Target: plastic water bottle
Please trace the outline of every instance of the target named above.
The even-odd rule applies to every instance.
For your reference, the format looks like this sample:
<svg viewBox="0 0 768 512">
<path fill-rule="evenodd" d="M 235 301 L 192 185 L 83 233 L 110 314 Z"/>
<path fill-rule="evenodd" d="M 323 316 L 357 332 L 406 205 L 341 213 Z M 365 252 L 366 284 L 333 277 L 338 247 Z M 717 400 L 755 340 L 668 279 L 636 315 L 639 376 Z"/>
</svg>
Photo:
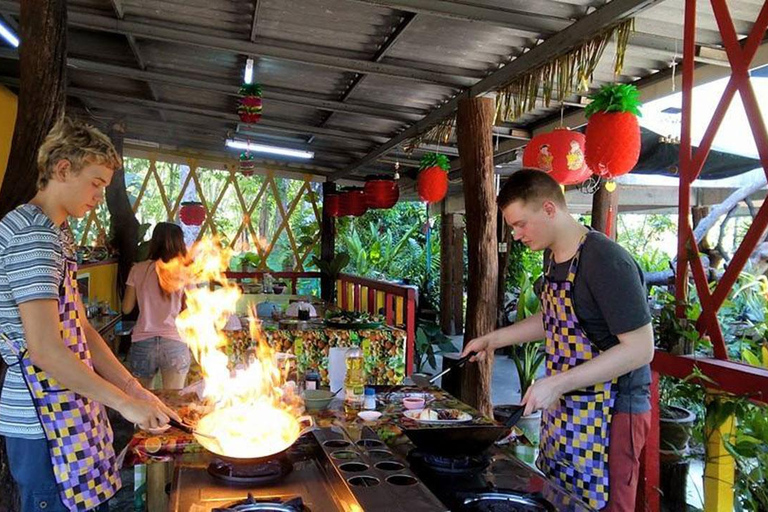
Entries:
<svg viewBox="0 0 768 512">
<path fill-rule="evenodd" d="M 344 383 L 346 391 L 346 402 L 351 405 L 359 407 L 362 406 L 364 395 L 365 379 L 363 353 L 359 347 L 352 347 L 346 351 L 346 374 Z"/>
<path fill-rule="evenodd" d="M 376 410 L 376 400 L 375 389 L 372 387 L 365 387 L 363 408 L 366 410 Z"/>
</svg>

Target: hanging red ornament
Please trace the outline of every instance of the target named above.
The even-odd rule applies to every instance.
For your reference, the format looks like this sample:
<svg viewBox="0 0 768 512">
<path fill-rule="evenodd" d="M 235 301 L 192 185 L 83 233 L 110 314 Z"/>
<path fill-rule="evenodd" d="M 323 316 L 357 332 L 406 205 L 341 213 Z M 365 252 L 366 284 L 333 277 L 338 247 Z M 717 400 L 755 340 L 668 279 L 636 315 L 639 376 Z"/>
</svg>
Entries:
<svg viewBox="0 0 768 512">
<path fill-rule="evenodd" d="M 397 181 L 387 176 L 370 176 L 365 182 L 364 189 L 367 207 L 370 209 L 385 209 L 393 207 L 398 201 L 400 193 Z"/>
<path fill-rule="evenodd" d="M 203 205 L 198 202 L 183 202 L 179 212 L 179 216 L 182 223 L 189 226 L 200 226 L 205 221 L 206 215 L 206 211 Z"/>
<path fill-rule="evenodd" d="M 366 213 L 368 208 L 367 205 L 364 189 L 360 187 L 352 187 L 344 190 L 340 195 L 340 205 L 341 215 L 348 216 L 361 216 Z"/>
<path fill-rule="evenodd" d="M 244 176 L 249 177 L 254 174 L 255 166 L 255 160 L 248 150 L 240 154 L 239 161 L 239 166 L 240 170 Z"/>
<path fill-rule="evenodd" d="M 338 217 L 342 216 L 341 211 L 341 198 L 339 194 L 335 193 L 329 193 L 325 194 L 324 201 L 324 207 L 326 212 L 328 216 L 333 217 Z"/>
<path fill-rule="evenodd" d="M 447 156 L 436 153 L 427 153 L 420 162 L 422 171 L 419 174 L 417 180 L 417 189 L 420 199 L 428 203 L 435 203 L 441 201 L 447 193 L 448 189 L 448 175 L 447 171 L 451 168 Z"/>
<path fill-rule="evenodd" d="M 262 90 L 261 85 L 254 82 L 250 84 L 243 84 L 240 88 L 239 93 L 241 96 L 238 102 L 237 112 L 242 122 L 250 124 L 256 123 L 261 119 L 263 102 L 262 101 Z"/>
<path fill-rule="evenodd" d="M 586 163 L 584 155 L 585 136 L 578 132 L 565 128 L 557 128 L 553 131 L 535 136 L 526 146 L 523 156 L 523 167 L 539 169 L 547 173 L 561 185 L 573 185 L 581 183 L 590 177 L 592 173 Z"/>
<path fill-rule="evenodd" d="M 634 85 L 626 84 L 603 85 L 600 91 L 591 96 L 592 102 L 585 108 L 585 113 L 588 118 L 585 153 L 587 163 L 594 173 L 609 179 L 628 173 L 634 168 L 639 158 L 641 147 L 641 137 L 638 119 L 640 112 L 639 92 Z"/>
</svg>

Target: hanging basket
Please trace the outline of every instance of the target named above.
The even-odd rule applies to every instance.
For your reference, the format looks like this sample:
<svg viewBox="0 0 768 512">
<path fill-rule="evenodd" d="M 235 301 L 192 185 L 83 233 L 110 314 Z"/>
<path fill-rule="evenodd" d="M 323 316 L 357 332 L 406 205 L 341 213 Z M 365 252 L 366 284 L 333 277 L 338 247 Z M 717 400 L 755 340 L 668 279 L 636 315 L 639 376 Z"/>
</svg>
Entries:
<svg viewBox="0 0 768 512">
<path fill-rule="evenodd" d="M 327 193 L 324 198 L 324 205 L 325 211 L 327 215 L 334 218 L 342 216 L 341 203 L 341 198 L 340 194 L 334 193 Z"/>
<path fill-rule="evenodd" d="M 567 128 L 557 128 L 553 131 L 535 136 L 526 146 L 523 156 L 523 167 L 539 169 L 547 173 L 561 185 L 575 185 L 583 182 L 590 177 L 592 173 L 585 160 L 585 136 L 578 132 L 572 131 Z"/>
<path fill-rule="evenodd" d="M 374 176 L 367 179 L 364 188 L 367 207 L 370 209 L 387 209 L 392 207 L 397 203 L 400 194 L 398 182 L 390 177 L 384 176 Z"/>
<path fill-rule="evenodd" d="M 600 91 L 590 96 L 592 102 L 585 108 L 585 113 L 588 118 L 585 153 L 586 162 L 595 174 L 611 179 L 630 172 L 638 162 L 641 148 L 641 137 L 638 119 L 640 112 L 639 92 L 635 86 L 630 84 L 613 84 L 603 86 Z"/>
<path fill-rule="evenodd" d="M 198 202 L 183 202 L 179 212 L 179 216 L 182 223 L 188 226 L 198 226 L 202 225 L 206 217 L 206 211 L 203 205 Z"/>
<path fill-rule="evenodd" d="M 366 213 L 368 209 L 364 189 L 359 187 L 345 189 L 340 195 L 340 214 L 344 216 L 361 216 Z"/>
</svg>

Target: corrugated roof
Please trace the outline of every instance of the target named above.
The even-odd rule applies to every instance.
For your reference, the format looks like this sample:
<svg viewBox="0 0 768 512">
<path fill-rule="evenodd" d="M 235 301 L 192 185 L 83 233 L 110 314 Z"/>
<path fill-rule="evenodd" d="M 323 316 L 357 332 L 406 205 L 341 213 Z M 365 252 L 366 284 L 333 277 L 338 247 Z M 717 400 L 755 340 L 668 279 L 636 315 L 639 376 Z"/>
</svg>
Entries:
<svg viewBox="0 0 768 512">
<path fill-rule="evenodd" d="M 324 174 L 330 169 L 360 175 L 391 168 L 391 162 L 371 157 L 361 167 L 355 163 L 464 90 L 552 38 L 573 42 L 590 35 L 590 27 L 576 22 L 592 15 L 594 35 L 610 21 L 594 16 L 595 11 L 634 12 L 636 32 L 632 35 L 622 76 L 613 76 L 613 45 L 608 47 L 593 77 L 592 88 L 613 81 L 632 82 L 665 70 L 682 51 L 684 0 L 535 0 L 417 0 L 69 0 L 70 110 L 99 119 L 124 119 L 128 137 L 190 149 L 224 152 L 223 141 L 241 131 L 244 138 L 314 149 Z M 254 78 L 264 86 L 264 112 L 261 124 L 241 127 L 235 115 L 237 91 L 248 56 L 255 57 Z M 720 36 L 708 2 L 698 2 L 697 41 L 702 47 L 719 48 Z M 746 36 L 757 16 L 763 1 L 733 0 L 728 2 L 737 33 Z M 559 113 L 559 104 L 530 111 L 506 126 L 529 127 Z M 18 78 L 17 54 L 9 49 L 0 49 L 0 75 L 7 84 Z M 18 19 L 19 1 L 0 0 L 0 13 Z M 580 103 L 585 91 L 568 99 L 569 109 Z M 397 144 L 388 151 L 398 154 Z"/>
</svg>

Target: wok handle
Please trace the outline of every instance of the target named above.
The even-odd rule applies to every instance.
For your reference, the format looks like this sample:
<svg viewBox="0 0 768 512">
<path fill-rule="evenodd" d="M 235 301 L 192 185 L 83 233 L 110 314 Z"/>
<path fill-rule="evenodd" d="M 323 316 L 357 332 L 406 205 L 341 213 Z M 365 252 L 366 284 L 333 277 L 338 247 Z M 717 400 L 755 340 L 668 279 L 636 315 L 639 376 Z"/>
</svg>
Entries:
<svg viewBox="0 0 768 512">
<path fill-rule="evenodd" d="M 438 379 L 450 371 L 454 369 L 459 368 L 466 364 L 469 360 L 469 359 L 477 354 L 476 352 L 471 352 L 461 358 L 453 365 L 437 374 L 429 379 L 430 384 L 434 384 Z"/>
<path fill-rule="evenodd" d="M 194 432 L 193 428 L 190 426 L 186 424 L 180 422 L 174 419 L 170 419 L 169 422 L 170 425 L 184 432 L 189 434 L 193 434 Z"/>
<path fill-rule="evenodd" d="M 307 423 L 307 426 L 300 431 L 299 436 L 300 437 L 309 432 L 316 430 L 317 428 L 315 421 L 313 417 L 309 415 L 305 415 L 298 418 L 298 424 Z"/>
</svg>

